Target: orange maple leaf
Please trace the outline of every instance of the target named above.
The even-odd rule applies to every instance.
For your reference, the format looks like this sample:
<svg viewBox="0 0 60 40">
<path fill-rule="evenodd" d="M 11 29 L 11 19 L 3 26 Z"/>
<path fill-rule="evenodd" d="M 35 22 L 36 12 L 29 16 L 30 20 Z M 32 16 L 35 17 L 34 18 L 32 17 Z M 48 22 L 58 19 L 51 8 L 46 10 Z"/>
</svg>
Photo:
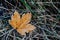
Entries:
<svg viewBox="0 0 60 40">
<path fill-rule="evenodd" d="M 26 35 L 26 33 L 32 32 L 36 27 L 28 22 L 32 21 L 31 20 L 32 14 L 30 13 L 23 14 L 21 18 L 21 15 L 16 11 L 15 10 L 14 15 L 11 16 L 11 20 L 9 20 L 9 24 L 15 29 L 18 30 L 16 31 L 22 35 Z"/>
</svg>

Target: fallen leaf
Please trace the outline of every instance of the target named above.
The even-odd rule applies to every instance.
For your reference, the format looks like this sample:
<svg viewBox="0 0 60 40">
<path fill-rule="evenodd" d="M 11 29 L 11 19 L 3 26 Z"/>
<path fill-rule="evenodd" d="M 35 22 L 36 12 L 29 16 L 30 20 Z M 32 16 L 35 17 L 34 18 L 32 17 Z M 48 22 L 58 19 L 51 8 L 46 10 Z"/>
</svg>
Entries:
<svg viewBox="0 0 60 40">
<path fill-rule="evenodd" d="M 15 29 L 18 30 L 16 31 L 22 35 L 26 35 L 26 33 L 32 32 L 36 27 L 28 22 L 32 21 L 31 20 L 32 14 L 30 13 L 23 14 L 21 18 L 21 15 L 16 11 L 15 10 L 14 15 L 11 16 L 11 20 L 9 20 L 9 24 Z"/>
</svg>

